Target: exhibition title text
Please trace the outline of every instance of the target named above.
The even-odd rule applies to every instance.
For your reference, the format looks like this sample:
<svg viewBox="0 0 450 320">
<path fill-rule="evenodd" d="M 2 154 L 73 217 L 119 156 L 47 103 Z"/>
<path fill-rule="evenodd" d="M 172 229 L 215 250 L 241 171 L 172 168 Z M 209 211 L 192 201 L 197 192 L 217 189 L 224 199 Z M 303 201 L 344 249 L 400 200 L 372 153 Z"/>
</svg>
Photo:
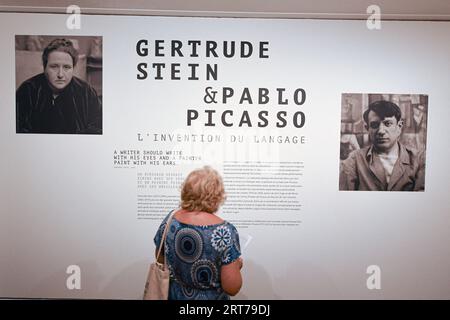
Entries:
<svg viewBox="0 0 450 320">
<path fill-rule="evenodd" d="M 149 79 L 158 80 L 219 81 L 219 62 L 224 63 L 227 59 L 253 61 L 258 60 L 265 61 L 269 60 L 269 42 L 232 41 L 170 40 L 152 40 L 142 39 L 136 42 L 136 52 L 139 57 L 150 58 L 151 60 L 137 63 L 137 80 L 144 80 Z M 211 108 L 188 108 L 186 114 L 186 126 L 192 126 L 198 123 L 207 127 L 221 126 L 226 127 L 271 127 L 282 128 L 291 126 L 302 128 L 305 123 L 305 113 L 297 109 L 293 111 L 283 110 L 266 110 L 268 106 L 303 106 L 306 100 L 306 91 L 302 88 L 296 88 L 291 90 L 281 87 L 271 88 L 261 87 L 257 88 L 245 87 L 237 89 L 230 86 L 206 86 L 203 93 L 203 102 L 209 106 L 226 105 L 231 105 L 235 107 L 219 111 L 217 107 Z M 255 77 L 260 73 L 264 73 L 269 65 L 264 64 L 250 72 Z M 241 68 L 237 77 L 242 78 L 250 71 Z M 182 60 L 190 60 L 183 64 Z"/>
</svg>

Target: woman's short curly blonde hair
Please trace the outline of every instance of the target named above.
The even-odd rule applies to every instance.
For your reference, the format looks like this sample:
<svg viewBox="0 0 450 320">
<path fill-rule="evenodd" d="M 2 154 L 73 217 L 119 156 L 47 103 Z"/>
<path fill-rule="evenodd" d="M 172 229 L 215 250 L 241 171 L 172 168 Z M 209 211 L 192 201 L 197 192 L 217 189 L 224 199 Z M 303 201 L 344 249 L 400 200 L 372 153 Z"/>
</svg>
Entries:
<svg viewBox="0 0 450 320">
<path fill-rule="evenodd" d="M 202 211 L 210 213 L 215 213 L 226 198 L 223 182 L 221 177 L 217 171 L 208 166 L 203 167 L 203 168 L 192 171 L 187 177 L 181 187 L 181 208 L 190 211 Z"/>
</svg>

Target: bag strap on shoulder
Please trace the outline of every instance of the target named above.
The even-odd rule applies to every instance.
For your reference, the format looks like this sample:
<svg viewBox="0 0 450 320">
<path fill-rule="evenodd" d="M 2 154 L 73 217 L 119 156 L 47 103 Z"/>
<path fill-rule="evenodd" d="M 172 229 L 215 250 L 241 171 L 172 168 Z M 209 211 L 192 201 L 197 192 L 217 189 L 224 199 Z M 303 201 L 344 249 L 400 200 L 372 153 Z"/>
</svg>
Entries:
<svg viewBox="0 0 450 320">
<path fill-rule="evenodd" d="M 166 238 L 169 227 L 170 227 L 171 221 L 176 211 L 177 210 L 173 210 L 170 214 L 170 215 L 166 223 L 160 243 L 156 259 L 157 262 L 159 258 L 163 247 L 165 242 L 165 238 Z M 166 260 L 164 257 L 164 264 L 166 267 Z"/>
</svg>

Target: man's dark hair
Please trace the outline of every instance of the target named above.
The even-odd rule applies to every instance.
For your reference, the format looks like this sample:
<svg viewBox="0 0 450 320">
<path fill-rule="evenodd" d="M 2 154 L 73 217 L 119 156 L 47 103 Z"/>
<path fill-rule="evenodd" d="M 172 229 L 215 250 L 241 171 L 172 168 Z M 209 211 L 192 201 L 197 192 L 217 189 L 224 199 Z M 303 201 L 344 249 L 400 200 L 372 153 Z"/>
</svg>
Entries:
<svg viewBox="0 0 450 320">
<path fill-rule="evenodd" d="M 372 111 L 376 113 L 382 120 L 386 118 L 386 117 L 390 117 L 395 116 L 397 122 L 400 121 L 401 117 L 401 111 L 397 104 L 394 103 L 389 101 L 379 100 L 381 101 L 376 101 L 372 103 L 368 106 L 368 109 L 364 112 L 363 117 L 364 121 L 368 126 L 368 115 L 370 111 Z"/>
<path fill-rule="evenodd" d="M 74 48 L 73 44 L 70 40 L 62 38 L 58 38 L 60 39 L 55 39 L 49 43 L 49 44 L 44 50 L 42 55 L 42 59 L 44 68 L 44 70 L 47 65 L 48 60 L 48 56 L 51 52 L 55 51 L 64 52 L 68 54 L 72 57 L 73 65 L 74 68 L 78 60 L 78 51 Z"/>
</svg>

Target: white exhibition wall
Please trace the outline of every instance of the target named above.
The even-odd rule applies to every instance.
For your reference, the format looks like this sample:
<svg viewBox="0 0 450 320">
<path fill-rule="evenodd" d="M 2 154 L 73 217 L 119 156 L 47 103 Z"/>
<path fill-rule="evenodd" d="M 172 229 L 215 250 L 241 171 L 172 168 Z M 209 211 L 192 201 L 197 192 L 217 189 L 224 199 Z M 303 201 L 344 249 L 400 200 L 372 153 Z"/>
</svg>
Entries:
<svg viewBox="0 0 450 320">
<path fill-rule="evenodd" d="M 179 181 L 192 169 L 209 163 L 225 175 L 225 181 L 238 186 L 223 209 L 222 217 L 236 223 L 243 242 L 252 239 L 244 249 L 243 288 L 236 299 L 348 299 L 407 299 L 450 298 L 450 174 L 447 163 L 449 154 L 450 22 L 382 22 L 382 30 L 368 30 L 365 21 L 344 21 L 261 19 L 82 16 L 81 29 L 66 29 L 66 15 L 0 13 L 1 71 L 0 156 L 0 297 L 62 297 L 139 299 L 142 295 L 145 276 L 154 251 L 153 238 L 162 216 L 175 206 Z M 101 36 L 103 47 L 102 73 L 103 135 L 16 134 L 15 121 L 15 35 Z M 343 93 L 418 94 L 429 95 L 425 192 L 339 192 L 339 162 L 341 97 Z M 292 166 L 294 179 L 286 207 L 279 198 L 269 210 L 257 206 L 257 202 L 270 198 L 272 188 L 239 198 L 246 186 L 239 178 L 254 169 L 263 170 L 266 163 L 273 169 L 263 174 L 275 178 Z M 250 58 L 225 57 L 220 52 L 224 42 L 252 43 L 253 52 Z M 129 152 L 117 163 L 113 156 L 131 150 L 158 156 L 172 151 L 169 162 L 133 163 Z M 377 264 L 381 270 L 381 290 L 368 290 L 366 267 Z M 66 285 L 70 265 L 80 266 L 81 289 L 69 290 Z M 148 56 L 140 56 L 135 49 L 141 39 L 148 40 Z M 217 65 L 217 80 L 205 79 L 207 65 Z M 269 88 L 269 103 L 258 102 L 258 88 Z M 207 41 L 216 43 L 218 57 L 206 57 Z M 278 111 L 286 111 L 286 127 L 276 128 Z M 154 79 L 156 71 L 152 63 L 165 63 L 161 80 Z M 147 63 L 148 79 L 139 80 L 139 63 Z M 225 87 L 234 89 L 234 96 L 223 103 L 221 91 Z M 267 126 L 258 128 L 260 110 L 268 111 Z M 299 106 L 294 99 L 295 89 L 303 89 L 305 101 Z M 192 141 L 192 134 L 219 137 L 212 141 Z M 304 116 L 304 124 L 295 126 L 292 116 L 300 110 Z M 173 40 L 182 45 L 182 57 L 170 50 Z M 208 103 L 207 87 L 217 91 L 216 102 Z M 189 80 L 192 68 L 189 64 L 198 64 L 198 80 Z M 180 80 L 169 79 L 172 63 L 179 72 Z M 287 104 L 279 104 L 277 88 L 283 88 Z M 196 110 L 199 116 L 188 126 L 189 110 Z M 239 127 L 243 111 L 247 111 L 253 127 L 246 121 Z M 160 44 L 162 57 L 155 56 L 155 40 L 163 40 Z M 199 41 L 197 57 L 188 41 Z M 208 113 L 203 110 L 216 110 L 211 115 L 214 126 L 208 126 Z M 269 136 L 282 137 L 281 141 L 263 142 Z M 233 110 L 224 116 L 230 128 L 221 123 L 224 110 Z M 244 206 L 238 199 L 252 199 L 252 205 Z M 242 173 L 230 172 L 235 163 Z M 258 170 L 250 178 L 262 180 Z M 142 183 L 142 176 L 149 179 L 154 185 Z M 267 50 L 258 55 L 260 42 Z M 159 141 L 170 136 L 176 141 Z M 242 135 L 243 142 L 232 140 Z"/>
</svg>

